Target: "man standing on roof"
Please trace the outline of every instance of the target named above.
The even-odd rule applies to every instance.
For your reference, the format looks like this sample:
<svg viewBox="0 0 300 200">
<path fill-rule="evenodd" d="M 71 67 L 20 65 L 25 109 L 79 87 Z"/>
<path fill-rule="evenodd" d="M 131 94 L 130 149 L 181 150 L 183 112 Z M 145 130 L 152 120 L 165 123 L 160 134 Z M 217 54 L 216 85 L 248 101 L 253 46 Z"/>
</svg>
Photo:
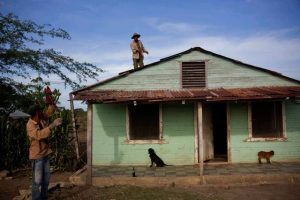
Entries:
<svg viewBox="0 0 300 200">
<path fill-rule="evenodd" d="M 145 49 L 141 41 L 139 40 L 140 34 L 136 33 L 135 32 L 131 38 L 133 39 L 133 40 L 130 45 L 131 49 L 133 54 L 132 53 L 133 63 L 134 69 L 137 69 L 139 67 L 143 67 L 144 65 L 143 60 L 144 58 L 143 53 L 149 54 L 147 53 L 150 53 L 146 50 Z"/>
</svg>

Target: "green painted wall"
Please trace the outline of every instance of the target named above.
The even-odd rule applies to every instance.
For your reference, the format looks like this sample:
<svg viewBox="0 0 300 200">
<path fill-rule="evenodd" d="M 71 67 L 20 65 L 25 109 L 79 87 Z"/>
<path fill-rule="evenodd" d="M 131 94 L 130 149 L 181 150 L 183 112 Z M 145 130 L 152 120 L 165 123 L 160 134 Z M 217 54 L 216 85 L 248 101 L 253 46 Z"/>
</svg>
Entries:
<svg viewBox="0 0 300 200">
<path fill-rule="evenodd" d="M 181 56 L 172 60 L 161 63 L 130 74 L 124 77 L 94 87 L 93 90 L 105 89 L 128 90 L 145 90 L 168 89 L 181 89 L 181 62 L 188 61 L 207 61 L 207 88 L 235 88 L 240 88 L 262 86 L 285 86 L 300 85 L 296 83 L 279 77 L 277 77 L 265 72 L 247 67 L 241 64 L 234 63 L 230 61 L 208 54 L 196 51 Z"/>
<path fill-rule="evenodd" d="M 257 162 L 257 152 L 264 150 L 266 151 L 271 150 L 275 150 L 275 155 L 272 160 L 277 161 L 287 161 L 300 160 L 300 105 L 290 101 L 286 102 L 286 115 L 287 133 L 288 141 L 277 141 L 273 142 L 269 141 L 265 142 L 247 142 L 243 141 L 248 137 L 247 109 L 247 104 L 245 103 L 230 104 L 231 114 L 231 140 L 232 162 L 236 163 L 241 162 Z"/>
<path fill-rule="evenodd" d="M 154 148 L 160 157 L 168 164 L 176 165 L 181 164 L 194 164 L 194 135 L 193 112 L 193 104 L 163 104 L 163 134 L 166 144 L 124 144 L 126 136 L 125 129 L 125 105 L 93 104 L 93 138 L 92 149 L 93 157 L 92 159 L 93 165 L 149 165 L 150 162 L 147 151 L 148 148 Z M 262 142 L 244 142 L 248 136 L 247 109 L 247 103 L 234 103 L 230 104 L 231 121 L 231 154 L 233 163 L 248 162 L 257 162 L 257 152 L 263 150 L 275 150 L 274 161 L 300 161 L 300 105 L 290 101 L 286 101 L 286 120 L 288 141 Z"/>
<path fill-rule="evenodd" d="M 194 164 L 194 136 L 193 113 L 193 104 L 163 104 L 163 136 L 167 144 L 125 144 L 124 141 L 126 137 L 125 124 L 125 105 L 95 104 L 93 106 L 93 126 L 92 161 L 93 165 L 150 165 L 150 160 L 147 151 L 148 148 L 154 148 L 158 155 L 168 164 L 176 165 L 189 164 Z"/>
</svg>

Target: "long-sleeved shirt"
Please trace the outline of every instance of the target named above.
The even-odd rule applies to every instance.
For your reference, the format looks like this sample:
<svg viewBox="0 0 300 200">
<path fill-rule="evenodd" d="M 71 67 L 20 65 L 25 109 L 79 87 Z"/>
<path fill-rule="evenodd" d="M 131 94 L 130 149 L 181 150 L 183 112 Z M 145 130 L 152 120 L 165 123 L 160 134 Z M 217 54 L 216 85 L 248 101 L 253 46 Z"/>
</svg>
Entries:
<svg viewBox="0 0 300 200">
<path fill-rule="evenodd" d="M 143 52 L 146 52 L 146 50 L 143 45 L 141 41 L 139 39 L 138 42 L 136 42 L 133 40 L 130 45 L 132 52 L 132 58 L 135 59 L 139 59 L 143 57 Z"/>
<path fill-rule="evenodd" d="M 31 119 L 28 120 L 26 128 L 27 128 L 27 134 L 29 138 L 30 142 L 29 155 L 29 159 L 39 159 L 48 155 L 52 152 L 49 145 L 48 138 L 51 132 L 50 128 L 48 127 L 44 128 L 42 124 L 40 122 L 40 125 L 35 121 Z"/>
</svg>

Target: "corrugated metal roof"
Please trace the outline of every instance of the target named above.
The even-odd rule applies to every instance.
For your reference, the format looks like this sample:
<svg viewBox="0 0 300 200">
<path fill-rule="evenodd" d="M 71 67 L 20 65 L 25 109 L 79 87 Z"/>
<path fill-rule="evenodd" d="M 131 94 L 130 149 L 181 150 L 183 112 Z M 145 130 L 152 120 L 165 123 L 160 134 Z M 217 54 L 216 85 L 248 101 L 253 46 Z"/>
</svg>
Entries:
<svg viewBox="0 0 300 200">
<path fill-rule="evenodd" d="M 74 96 L 74 100 L 80 100 L 96 102 L 109 103 L 117 103 L 134 101 L 147 102 L 161 102 L 185 100 L 192 100 L 215 101 L 235 101 L 239 100 L 272 99 L 277 99 L 289 97 L 300 97 L 300 86 L 293 86 L 291 87 L 266 87 L 244 88 L 240 88 L 226 89 L 222 88 L 214 89 L 192 89 L 170 90 L 151 90 L 135 91 L 113 90 L 105 90 L 93 91 L 85 90 L 77 92 Z"/>
</svg>

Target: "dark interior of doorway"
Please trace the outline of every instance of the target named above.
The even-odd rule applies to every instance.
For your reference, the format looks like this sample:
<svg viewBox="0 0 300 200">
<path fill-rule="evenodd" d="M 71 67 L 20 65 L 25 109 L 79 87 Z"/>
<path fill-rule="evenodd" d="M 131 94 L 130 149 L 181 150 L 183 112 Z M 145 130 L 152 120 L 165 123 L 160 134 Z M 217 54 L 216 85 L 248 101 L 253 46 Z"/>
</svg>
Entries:
<svg viewBox="0 0 300 200">
<path fill-rule="evenodd" d="M 212 104 L 212 119 L 213 131 L 213 135 L 214 141 L 213 139 L 214 151 L 214 159 L 209 162 L 227 162 L 227 123 L 226 104 L 224 103 L 214 103 L 216 104 Z"/>
</svg>

